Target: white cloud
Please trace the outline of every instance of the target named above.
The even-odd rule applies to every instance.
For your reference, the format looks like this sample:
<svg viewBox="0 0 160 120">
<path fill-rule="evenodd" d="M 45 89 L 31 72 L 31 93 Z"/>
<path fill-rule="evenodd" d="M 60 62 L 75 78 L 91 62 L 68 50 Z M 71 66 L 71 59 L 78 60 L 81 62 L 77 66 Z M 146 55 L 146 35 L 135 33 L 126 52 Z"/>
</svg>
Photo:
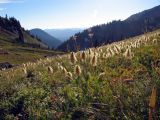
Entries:
<svg viewBox="0 0 160 120">
<path fill-rule="evenodd" d="M 1 5 L 5 4 L 16 3 L 24 3 L 26 1 L 24 0 L 0 0 L 0 5 L 3 4 Z M 3 11 L 7 9 L 8 8 L 0 8 L 0 11 Z"/>
<path fill-rule="evenodd" d="M 10 1 L 8 0 L 0 0 L 0 3 L 8 3 Z"/>
<path fill-rule="evenodd" d="M 23 0 L 0 0 L 0 4 L 13 3 L 23 3 L 25 1 Z"/>
</svg>

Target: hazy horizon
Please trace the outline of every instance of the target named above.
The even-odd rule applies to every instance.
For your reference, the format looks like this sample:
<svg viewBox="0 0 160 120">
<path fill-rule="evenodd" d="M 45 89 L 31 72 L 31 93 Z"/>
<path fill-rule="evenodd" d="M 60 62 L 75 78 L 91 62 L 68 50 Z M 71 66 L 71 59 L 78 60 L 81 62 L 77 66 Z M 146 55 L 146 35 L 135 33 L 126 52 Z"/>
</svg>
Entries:
<svg viewBox="0 0 160 120">
<path fill-rule="evenodd" d="M 56 0 L 47 0 L 43 1 L 35 0 L 0 0 L 0 16 L 5 16 L 6 14 L 9 16 L 13 16 L 18 19 L 21 23 L 22 26 L 26 29 L 40 28 L 41 29 L 60 29 L 81 28 L 87 28 L 96 25 L 103 24 L 109 22 L 113 20 L 123 20 L 127 18 L 131 15 L 142 11 L 159 5 L 160 1 L 156 0 L 125 0 L 121 1 L 113 0 L 112 1 L 106 0 Z"/>
</svg>

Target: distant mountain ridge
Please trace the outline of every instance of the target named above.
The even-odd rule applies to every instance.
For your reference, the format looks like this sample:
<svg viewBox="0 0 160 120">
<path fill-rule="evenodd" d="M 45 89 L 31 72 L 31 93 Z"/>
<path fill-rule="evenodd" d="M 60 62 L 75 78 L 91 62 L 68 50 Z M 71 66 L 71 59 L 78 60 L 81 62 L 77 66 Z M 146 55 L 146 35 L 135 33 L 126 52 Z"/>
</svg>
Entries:
<svg viewBox="0 0 160 120">
<path fill-rule="evenodd" d="M 160 12 L 159 14 L 160 8 L 160 6 L 157 6 L 151 9 L 146 10 L 142 12 L 132 15 L 128 18 L 127 17 L 126 21 L 138 20 L 143 19 L 147 19 L 148 17 L 148 19 L 154 16 L 160 17 Z"/>
<path fill-rule="evenodd" d="M 62 43 L 61 41 L 54 37 L 50 35 L 44 31 L 38 28 L 34 28 L 36 29 L 33 29 L 29 31 L 30 33 L 30 34 L 34 35 L 34 36 L 39 38 L 42 42 L 47 44 L 50 48 L 55 48 Z"/>
<path fill-rule="evenodd" d="M 75 34 L 74 37 L 70 37 L 68 40 L 58 47 L 58 50 L 65 51 L 71 51 L 84 50 L 87 48 L 100 46 L 106 44 L 107 44 L 118 41 L 128 38 L 143 34 L 143 33 L 152 31 L 160 28 L 160 6 L 157 6 L 153 8 L 133 15 L 123 21 L 119 20 L 117 21 L 113 21 L 109 23 L 95 26 L 85 30 L 83 32 Z"/>
<path fill-rule="evenodd" d="M 57 38 L 62 41 L 65 41 L 75 34 L 79 32 L 81 32 L 85 29 L 81 28 L 67 28 L 65 29 L 47 29 L 43 30 L 45 31 L 49 34 Z"/>
</svg>

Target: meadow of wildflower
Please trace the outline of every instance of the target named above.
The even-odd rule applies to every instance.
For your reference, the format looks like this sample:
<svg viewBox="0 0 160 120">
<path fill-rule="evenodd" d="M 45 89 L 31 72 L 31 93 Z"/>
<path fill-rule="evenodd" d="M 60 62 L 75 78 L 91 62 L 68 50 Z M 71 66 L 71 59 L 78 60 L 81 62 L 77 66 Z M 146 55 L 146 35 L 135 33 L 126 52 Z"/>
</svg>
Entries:
<svg viewBox="0 0 160 120">
<path fill-rule="evenodd" d="M 33 120 L 48 120 L 57 119 L 67 120 L 74 119 L 83 120 L 87 119 L 92 120 L 108 120 L 112 119 L 119 120 L 127 120 L 160 119 L 160 45 L 160 32 L 159 30 L 146 34 L 100 47 L 96 48 L 91 48 L 87 50 L 74 53 L 74 52 L 51 58 L 41 59 L 36 62 L 31 62 L 25 63 L 17 67 L 3 71 L 0 71 L 0 119 L 17 119 L 24 120 L 28 119 Z"/>
</svg>

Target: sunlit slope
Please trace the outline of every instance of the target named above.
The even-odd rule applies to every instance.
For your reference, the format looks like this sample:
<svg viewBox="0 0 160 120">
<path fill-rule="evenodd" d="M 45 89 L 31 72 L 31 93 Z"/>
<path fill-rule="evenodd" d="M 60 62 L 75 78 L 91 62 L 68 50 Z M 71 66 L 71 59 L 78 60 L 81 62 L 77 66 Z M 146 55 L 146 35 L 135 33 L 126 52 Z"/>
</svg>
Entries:
<svg viewBox="0 0 160 120">
<path fill-rule="evenodd" d="M 90 49 L 83 52 L 73 53 L 51 58 L 43 59 L 36 62 L 30 62 L 13 69 L 0 72 L 0 117 L 6 119 L 22 118 L 27 119 L 92 119 L 128 119 L 139 120 L 148 119 L 150 111 L 150 115 L 150 116 L 160 118 L 160 109 L 158 101 L 160 100 L 159 91 L 160 93 L 160 32 L 158 29 L 157 31 L 133 38 L 128 39 L 120 42 L 116 42 L 112 44 L 97 48 Z M 151 109 L 155 109 L 155 113 L 151 113 Z"/>
<path fill-rule="evenodd" d="M 50 51 L 51 50 L 46 50 L 47 46 L 42 43 L 36 39 L 34 38 L 33 38 L 26 33 L 25 32 L 23 33 L 25 41 L 25 43 L 19 43 L 16 38 L 18 37 L 17 35 L 7 31 L 7 32 L 1 31 L 0 34 L 0 62 L 8 62 L 12 64 L 18 64 L 27 62 L 32 61 L 32 62 L 38 60 L 36 59 L 44 58 L 44 56 L 50 56 L 58 54 L 58 52 Z"/>
</svg>

